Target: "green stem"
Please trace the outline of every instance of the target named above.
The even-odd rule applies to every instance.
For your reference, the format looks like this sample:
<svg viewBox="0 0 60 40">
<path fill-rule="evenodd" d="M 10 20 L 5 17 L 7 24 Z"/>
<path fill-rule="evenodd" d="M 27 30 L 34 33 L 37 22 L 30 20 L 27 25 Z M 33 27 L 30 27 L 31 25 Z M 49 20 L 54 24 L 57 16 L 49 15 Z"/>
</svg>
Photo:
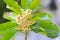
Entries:
<svg viewBox="0 0 60 40">
<path fill-rule="evenodd" d="M 27 30 L 25 33 L 25 40 L 27 40 Z"/>
</svg>

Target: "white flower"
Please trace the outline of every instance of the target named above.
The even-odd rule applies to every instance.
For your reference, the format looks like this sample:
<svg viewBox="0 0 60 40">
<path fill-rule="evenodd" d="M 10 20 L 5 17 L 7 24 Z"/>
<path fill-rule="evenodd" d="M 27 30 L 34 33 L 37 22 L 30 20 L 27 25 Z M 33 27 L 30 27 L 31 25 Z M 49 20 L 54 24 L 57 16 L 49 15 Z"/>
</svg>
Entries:
<svg viewBox="0 0 60 40">
<path fill-rule="evenodd" d="M 19 15 L 19 13 L 16 17 L 16 23 L 20 26 L 18 26 L 17 30 L 21 30 L 25 31 L 31 29 L 28 27 L 34 23 L 34 20 L 30 20 L 31 16 L 32 17 L 30 8 L 29 10 L 28 8 L 25 12 L 22 8 L 23 12 L 22 10 L 22 16 Z"/>
</svg>

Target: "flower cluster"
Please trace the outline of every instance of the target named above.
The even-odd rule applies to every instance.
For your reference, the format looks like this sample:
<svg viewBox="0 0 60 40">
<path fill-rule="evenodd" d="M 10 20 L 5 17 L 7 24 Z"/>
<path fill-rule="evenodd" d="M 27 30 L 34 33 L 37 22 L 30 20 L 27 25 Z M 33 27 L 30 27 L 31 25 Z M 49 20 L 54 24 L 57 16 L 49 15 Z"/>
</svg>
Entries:
<svg viewBox="0 0 60 40">
<path fill-rule="evenodd" d="M 22 11 L 22 16 L 18 15 L 17 14 L 16 21 L 18 25 L 19 25 L 17 29 L 17 30 L 21 30 L 25 31 L 30 30 L 29 26 L 33 24 L 34 24 L 35 21 L 34 20 L 30 20 L 31 16 L 32 18 L 31 11 L 30 9 L 25 10 L 27 11 Z"/>
</svg>

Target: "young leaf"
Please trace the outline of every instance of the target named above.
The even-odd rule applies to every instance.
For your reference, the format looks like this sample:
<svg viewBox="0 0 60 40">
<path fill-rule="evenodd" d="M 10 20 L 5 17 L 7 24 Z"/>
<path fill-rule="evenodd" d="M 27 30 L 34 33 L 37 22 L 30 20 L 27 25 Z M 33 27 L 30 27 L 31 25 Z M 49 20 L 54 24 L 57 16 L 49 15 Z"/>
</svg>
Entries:
<svg viewBox="0 0 60 40">
<path fill-rule="evenodd" d="M 40 24 L 40 26 L 44 29 L 47 34 L 48 37 L 53 38 L 57 37 L 59 32 L 57 25 L 52 23 L 49 21 L 41 21 Z"/>
<path fill-rule="evenodd" d="M 8 8 L 13 11 L 17 13 L 17 14 L 21 14 L 21 9 L 20 11 L 21 8 L 20 7 L 15 0 L 5 0 L 3 1 L 7 4 L 7 8 Z"/>
<path fill-rule="evenodd" d="M 28 8 L 32 9 L 32 10 L 38 7 L 39 5 L 40 7 L 40 0 L 33 0 L 31 4 L 30 4 Z"/>
<path fill-rule="evenodd" d="M 32 17 L 34 20 L 51 20 L 52 18 L 53 17 L 49 14 L 44 12 L 42 13 L 37 14 Z"/>
<path fill-rule="evenodd" d="M 21 0 L 21 5 L 23 9 L 27 9 L 30 4 L 31 4 L 32 0 Z"/>
<path fill-rule="evenodd" d="M 2 34 L 2 38 L 0 40 L 11 40 L 11 38 L 15 35 L 16 31 L 17 30 L 11 30 L 13 29 L 9 30 Z"/>
<path fill-rule="evenodd" d="M 30 5 L 33 0 L 28 0 L 28 7 Z"/>
<path fill-rule="evenodd" d="M 21 0 L 21 5 L 23 9 L 26 9 L 28 5 L 28 0 Z"/>
<path fill-rule="evenodd" d="M 0 33 L 4 33 L 3 32 L 15 27 L 17 27 L 17 24 L 13 22 L 9 21 L 11 22 L 8 22 L 0 24 Z"/>
<path fill-rule="evenodd" d="M 10 20 L 16 20 L 16 18 L 17 14 L 14 12 L 5 12 L 3 16 L 3 18 Z"/>
</svg>

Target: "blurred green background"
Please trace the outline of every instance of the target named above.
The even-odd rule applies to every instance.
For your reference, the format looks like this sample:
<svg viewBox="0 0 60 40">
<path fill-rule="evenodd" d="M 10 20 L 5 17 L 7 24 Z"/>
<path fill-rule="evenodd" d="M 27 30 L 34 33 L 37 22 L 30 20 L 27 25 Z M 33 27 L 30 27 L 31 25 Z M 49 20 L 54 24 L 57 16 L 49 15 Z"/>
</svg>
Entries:
<svg viewBox="0 0 60 40">
<path fill-rule="evenodd" d="M 0 23 L 6 22 L 7 20 L 2 17 L 4 12 L 6 8 L 6 4 L 2 1 L 4 0 L 0 0 Z"/>
</svg>

